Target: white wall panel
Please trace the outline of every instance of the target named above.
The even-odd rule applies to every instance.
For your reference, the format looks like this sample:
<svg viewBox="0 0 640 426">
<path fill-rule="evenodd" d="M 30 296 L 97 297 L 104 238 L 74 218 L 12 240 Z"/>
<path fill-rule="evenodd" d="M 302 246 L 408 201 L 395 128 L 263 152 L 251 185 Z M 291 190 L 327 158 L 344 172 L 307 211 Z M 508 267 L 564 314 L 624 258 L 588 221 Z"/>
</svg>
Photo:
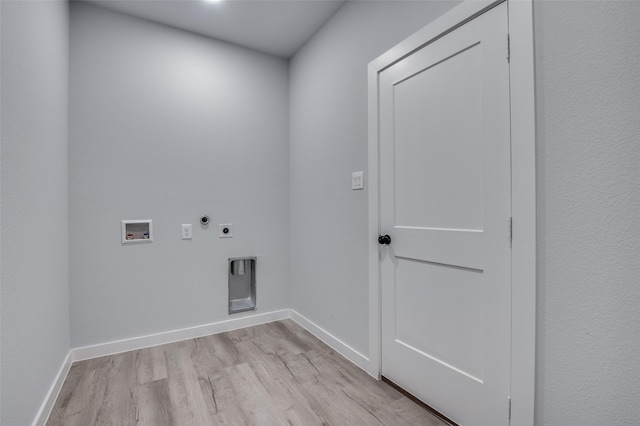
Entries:
<svg viewBox="0 0 640 426">
<path fill-rule="evenodd" d="M 68 214 L 67 160 L 68 142 L 68 117 L 67 108 L 68 86 L 68 8 L 65 2 L 39 1 L 3 1 L 1 7 L 1 128 L 1 285 L 0 289 L 1 311 L 0 425 L 28 425 L 34 420 L 70 349 L 69 327 Z"/>
<path fill-rule="evenodd" d="M 640 351 L 640 123 L 640 34 L 637 23 L 640 19 L 640 3 L 631 1 L 609 2 L 544 2 L 534 2 L 535 42 L 536 46 L 538 201 L 538 291 L 536 425 L 557 425 L 636 424 L 640 416 L 640 372 L 637 355 Z"/>
<path fill-rule="evenodd" d="M 395 2 L 349 2 L 292 58 L 290 69 L 291 256 L 292 308 L 366 356 L 368 352 L 368 238 L 367 194 L 368 186 L 365 173 L 365 191 L 351 191 L 351 173 L 367 168 L 367 64 L 378 56 L 454 6 L 457 2 Z"/>
<path fill-rule="evenodd" d="M 81 3 L 71 5 L 70 86 L 70 180 L 71 314 L 73 347 L 84 346 L 227 320 L 227 258 L 257 254 L 257 314 L 289 307 L 288 166 L 288 80 L 287 61 L 275 57 Z M 122 219 L 153 219 L 154 241 L 147 244 L 121 245 L 119 225 Z M 218 238 L 218 223 L 233 223 L 233 238 Z M 181 240 L 181 224 L 193 224 L 193 239 Z M 201 214 L 212 218 L 208 229 L 199 224 Z"/>
</svg>

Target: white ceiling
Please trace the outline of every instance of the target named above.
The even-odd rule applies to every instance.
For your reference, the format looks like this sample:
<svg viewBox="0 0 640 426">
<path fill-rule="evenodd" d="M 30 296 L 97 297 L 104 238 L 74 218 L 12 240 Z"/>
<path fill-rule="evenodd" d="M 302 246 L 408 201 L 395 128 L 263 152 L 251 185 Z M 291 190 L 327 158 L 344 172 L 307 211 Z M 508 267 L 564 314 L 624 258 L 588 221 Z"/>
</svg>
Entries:
<svg viewBox="0 0 640 426">
<path fill-rule="evenodd" d="M 102 7 L 121 12 L 254 49 L 285 58 L 291 57 L 337 10 L 347 0 L 224 0 L 214 3 L 201 0 L 84 0 Z"/>
</svg>

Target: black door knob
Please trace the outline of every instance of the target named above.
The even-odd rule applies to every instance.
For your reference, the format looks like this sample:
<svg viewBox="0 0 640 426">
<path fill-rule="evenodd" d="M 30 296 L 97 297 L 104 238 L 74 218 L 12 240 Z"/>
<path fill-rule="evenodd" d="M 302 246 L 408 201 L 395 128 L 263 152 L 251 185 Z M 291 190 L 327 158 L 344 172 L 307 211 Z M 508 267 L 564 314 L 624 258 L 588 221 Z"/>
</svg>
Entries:
<svg viewBox="0 0 640 426">
<path fill-rule="evenodd" d="M 380 235 L 378 238 L 378 243 L 382 245 L 389 245 L 391 242 L 391 237 L 388 235 Z"/>
</svg>

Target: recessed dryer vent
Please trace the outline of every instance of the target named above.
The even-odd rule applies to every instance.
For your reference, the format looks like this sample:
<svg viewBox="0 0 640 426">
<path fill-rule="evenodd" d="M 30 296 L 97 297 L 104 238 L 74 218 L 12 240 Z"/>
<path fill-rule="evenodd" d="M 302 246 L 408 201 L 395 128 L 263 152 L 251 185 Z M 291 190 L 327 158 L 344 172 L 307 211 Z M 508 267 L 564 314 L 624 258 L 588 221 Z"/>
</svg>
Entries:
<svg viewBox="0 0 640 426">
<path fill-rule="evenodd" d="M 229 272 L 228 276 L 229 296 L 229 314 L 253 310 L 256 310 L 256 281 L 255 277 L 256 265 L 256 257 L 239 257 L 229 259 Z"/>
</svg>

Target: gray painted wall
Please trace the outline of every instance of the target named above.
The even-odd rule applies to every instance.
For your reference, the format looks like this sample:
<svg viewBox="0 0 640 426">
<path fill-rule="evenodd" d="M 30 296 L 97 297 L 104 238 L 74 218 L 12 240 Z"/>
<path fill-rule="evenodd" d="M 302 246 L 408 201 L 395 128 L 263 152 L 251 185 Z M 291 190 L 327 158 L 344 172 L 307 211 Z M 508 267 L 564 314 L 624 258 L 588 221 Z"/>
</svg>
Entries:
<svg viewBox="0 0 640 426">
<path fill-rule="evenodd" d="M 640 350 L 640 213 L 640 50 L 640 32 L 636 29 L 640 14 L 640 2 L 551 2 L 535 2 L 538 195 L 538 328 L 536 425 L 635 424 L 640 416 L 639 394 L 640 374 L 636 357 Z M 366 167 L 366 63 L 432 18 L 423 19 L 417 10 L 400 19 L 405 9 L 395 5 L 355 2 L 342 9 L 291 61 L 290 111 L 292 307 L 365 355 L 367 346 L 366 221 L 366 192 L 350 192 L 350 173 Z M 401 22 L 407 34 L 387 35 L 383 31 L 400 31 L 388 22 Z"/>
<path fill-rule="evenodd" d="M 538 327 L 536 424 L 547 425 L 637 425 L 640 418 L 640 218 L 640 33 L 640 2 L 535 2 L 535 23 L 537 106 L 538 215 Z"/>
<path fill-rule="evenodd" d="M 70 348 L 68 296 L 68 238 L 67 141 L 68 21 L 67 4 L 63 2 L 17 1 L 3 1 L 0 26 L 2 39 L 0 61 L 2 65 L 0 81 L 1 93 L 1 231 L 1 284 L 0 288 L 1 310 L 0 425 L 31 425 Z"/>
<path fill-rule="evenodd" d="M 71 4 L 70 85 L 70 183 L 71 326 L 72 346 L 77 347 L 227 320 L 227 258 L 257 254 L 258 313 L 289 307 L 288 148 L 288 61 L 78 2 Z M 153 219 L 155 238 L 153 243 L 121 245 L 120 226 L 121 219 Z M 218 223 L 233 223 L 233 239 L 218 239 Z M 182 223 L 193 223 L 193 241 L 180 240 Z M 210 215 L 213 224 L 206 230 L 198 223 L 201 215 Z"/>
<path fill-rule="evenodd" d="M 30 424 L 68 350 L 67 234 L 71 240 L 73 347 L 226 319 L 226 257 L 244 254 L 263 254 L 259 261 L 259 309 L 264 311 L 291 306 L 365 355 L 368 347 L 366 191 L 350 191 L 350 172 L 366 169 L 366 64 L 451 6 L 437 3 L 348 3 L 291 61 L 290 114 L 287 117 L 287 62 L 161 26 L 81 5 L 73 4 L 69 230 L 67 226 L 66 59 L 67 17 L 64 2 L 2 2 L 1 18 L 1 191 L 1 409 L 0 424 Z M 632 2 L 536 2 L 535 7 L 538 161 L 538 346 L 536 423 L 541 425 L 634 424 L 640 416 L 637 400 L 640 375 L 636 359 L 640 348 L 640 233 L 639 52 L 640 4 Z M 120 219 L 154 218 L 156 241 L 147 245 L 120 246 Z M 219 241 L 216 229 L 201 229 L 196 218 L 206 212 L 217 222 L 234 222 L 236 238 Z M 181 222 L 195 225 L 192 242 L 179 240 Z M 246 177 L 236 166 L 242 160 L 251 166 Z M 289 305 L 289 272 L 293 286 Z"/>
<path fill-rule="evenodd" d="M 351 172 L 367 169 L 367 64 L 374 59 L 455 5 L 455 2 L 348 2 L 292 59 L 290 65 L 290 143 L 291 257 L 292 307 L 297 311 L 362 354 L 368 356 L 368 249 L 367 176 L 365 175 L 365 191 L 351 191 Z"/>
</svg>

